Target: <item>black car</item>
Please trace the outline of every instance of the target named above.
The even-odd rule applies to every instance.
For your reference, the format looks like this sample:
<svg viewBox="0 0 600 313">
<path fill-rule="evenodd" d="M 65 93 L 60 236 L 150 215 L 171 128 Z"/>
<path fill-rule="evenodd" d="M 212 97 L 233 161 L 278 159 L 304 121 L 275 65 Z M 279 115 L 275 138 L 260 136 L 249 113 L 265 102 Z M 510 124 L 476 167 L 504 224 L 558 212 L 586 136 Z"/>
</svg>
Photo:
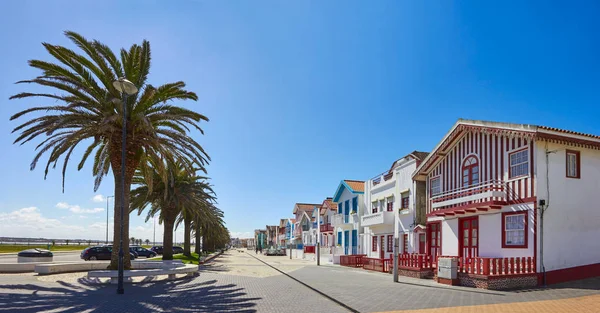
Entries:
<svg viewBox="0 0 600 313">
<path fill-rule="evenodd" d="M 163 246 L 153 246 L 150 250 L 160 255 L 164 254 L 163 253 Z M 173 254 L 179 254 L 183 253 L 183 248 L 179 246 L 173 246 Z"/>
<path fill-rule="evenodd" d="M 89 247 L 83 250 L 80 256 L 80 258 L 86 260 L 86 261 L 91 260 L 111 260 L 112 248 L 111 246 L 97 246 L 95 247 Z M 134 254 L 130 252 L 130 255 L 131 259 L 135 259 L 135 255 Z"/>
<path fill-rule="evenodd" d="M 131 258 L 134 259 L 138 258 L 139 256 L 136 250 L 131 247 L 133 246 L 130 246 L 129 249 Z M 107 247 L 111 247 L 112 249 L 112 245 L 107 245 Z"/>
<path fill-rule="evenodd" d="M 133 252 L 137 253 L 138 257 L 142 257 L 151 258 L 157 256 L 157 253 L 155 252 L 139 246 L 131 246 L 130 248 Z"/>
</svg>

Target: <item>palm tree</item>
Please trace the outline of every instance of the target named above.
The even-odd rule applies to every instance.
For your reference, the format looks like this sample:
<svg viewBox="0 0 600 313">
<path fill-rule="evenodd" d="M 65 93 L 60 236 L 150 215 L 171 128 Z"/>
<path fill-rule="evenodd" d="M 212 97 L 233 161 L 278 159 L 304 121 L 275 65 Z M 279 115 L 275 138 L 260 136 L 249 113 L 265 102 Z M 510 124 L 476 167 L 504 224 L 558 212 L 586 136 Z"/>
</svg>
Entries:
<svg viewBox="0 0 600 313">
<path fill-rule="evenodd" d="M 205 231 L 211 230 L 213 231 L 223 224 L 223 212 L 211 203 L 205 208 L 205 212 L 209 212 L 209 214 L 205 214 L 202 216 L 196 215 L 192 223 L 192 227 L 194 231 L 196 245 L 195 246 L 195 253 L 201 254 L 200 244 L 203 232 Z"/>
<path fill-rule="evenodd" d="M 164 223 L 163 242 L 163 260 L 172 260 L 173 234 L 174 227 L 181 212 L 188 212 L 192 217 L 193 212 L 210 201 L 212 189 L 205 181 L 207 177 L 197 176 L 192 172 L 188 172 L 186 168 L 181 164 L 165 164 L 155 165 L 151 162 L 140 167 L 133 180 L 137 187 L 131 191 L 131 210 L 137 210 L 140 215 L 146 207 L 151 206 L 147 213 L 146 221 L 158 215 L 159 219 L 159 223 Z M 161 168 L 166 168 L 169 173 L 170 177 L 166 183 L 160 179 L 158 171 Z M 187 236 L 189 241 L 189 230 Z"/>
<path fill-rule="evenodd" d="M 150 241 L 149 239 L 146 239 L 145 242 L 146 245 L 149 245 Z"/>
<path fill-rule="evenodd" d="M 191 243 L 192 225 L 196 220 L 210 222 L 222 217 L 222 211 L 220 215 L 215 215 L 217 212 L 213 210 L 214 206 L 213 204 L 216 198 L 213 190 L 207 183 L 200 181 L 191 182 L 197 188 L 195 189 L 190 188 L 191 192 L 195 193 L 198 200 L 194 206 L 182 206 L 177 208 L 180 210 L 176 225 L 176 227 L 183 222 L 184 224 L 184 255 L 191 256 Z"/>
<path fill-rule="evenodd" d="M 92 173 L 95 178 L 94 191 L 98 189 L 104 177 L 111 169 L 115 180 L 114 223 L 114 238 L 128 238 L 129 234 L 129 213 L 123 216 L 123 237 L 120 232 L 121 216 L 119 208 L 124 204 L 125 212 L 129 212 L 129 195 L 133 176 L 143 156 L 157 162 L 167 160 L 180 163 L 189 170 L 195 167 L 203 167 L 209 159 L 202 147 L 189 135 L 190 127 L 202 132 L 199 123 L 208 120 L 205 116 L 190 110 L 170 104 L 174 100 L 197 100 L 196 94 L 185 90 L 185 83 L 180 81 L 155 87 L 147 82 L 151 62 L 150 43 L 144 40 L 141 45 L 135 44 L 128 49 L 121 49 L 119 57 L 107 46 L 96 40 L 90 41 L 75 32 L 68 31 L 64 34 L 82 50 L 83 55 L 63 46 L 42 43 L 48 53 L 56 59 L 55 63 L 39 60 L 29 60 L 29 66 L 42 71 L 41 75 L 30 80 L 19 81 L 20 84 L 35 84 L 51 88 L 50 92 L 38 93 L 25 92 L 14 95 L 9 99 L 18 99 L 36 97 L 46 98 L 59 103 L 48 106 L 38 106 L 24 110 L 12 116 L 11 121 L 28 114 L 42 112 L 14 128 L 13 132 L 21 132 L 15 142 L 23 144 L 37 138 L 43 138 L 36 148 L 37 152 L 29 168 L 34 169 L 42 155 L 49 154 L 44 173 L 46 178 L 50 166 L 55 167 L 60 159 L 64 158 L 62 169 L 63 191 L 66 171 L 71 155 L 79 144 L 87 144 L 77 168 L 81 170 L 89 156 L 93 155 Z M 124 77 L 133 83 L 139 91 L 122 102 L 120 94 L 112 84 L 120 77 Z M 125 183 L 121 184 L 121 138 L 124 101 L 127 108 L 126 146 Z M 113 249 L 110 268 L 116 269 L 118 262 L 118 249 Z M 157 174 L 166 180 L 167 171 L 163 168 L 157 168 Z M 129 254 L 125 254 L 125 268 L 130 268 Z M 128 243 L 126 239 L 122 248 L 128 251 Z M 120 192 L 125 189 L 124 199 Z"/>
<path fill-rule="evenodd" d="M 130 242 L 133 246 L 135 243 L 135 238 L 133 237 L 130 238 Z"/>
</svg>

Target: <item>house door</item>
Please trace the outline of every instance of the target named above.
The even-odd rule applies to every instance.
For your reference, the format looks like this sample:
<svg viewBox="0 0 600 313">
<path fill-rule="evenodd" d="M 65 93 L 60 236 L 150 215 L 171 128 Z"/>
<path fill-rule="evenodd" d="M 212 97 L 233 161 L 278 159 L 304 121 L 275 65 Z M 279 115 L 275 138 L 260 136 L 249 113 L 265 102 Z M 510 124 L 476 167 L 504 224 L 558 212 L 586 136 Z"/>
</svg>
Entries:
<svg viewBox="0 0 600 313">
<path fill-rule="evenodd" d="M 385 241 L 384 243 L 385 236 L 380 236 L 379 254 L 379 258 L 382 259 L 384 259 L 384 255 Z"/>
<path fill-rule="evenodd" d="M 347 230 L 345 231 L 344 232 L 344 254 L 346 255 L 350 254 L 348 253 L 349 245 L 349 231 Z"/>
<path fill-rule="evenodd" d="M 357 250 L 358 244 L 358 234 L 357 230 L 352 230 L 352 254 L 358 254 L 358 248 Z"/>
<path fill-rule="evenodd" d="M 441 255 L 441 222 L 436 222 L 434 223 L 429 223 L 427 226 L 427 237 L 428 235 L 427 245 L 429 249 L 427 252 L 428 254 L 433 256 L 437 256 Z"/>
<path fill-rule="evenodd" d="M 459 256 L 462 257 L 469 257 L 469 258 L 478 256 L 478 217 L 471 217 L 459 219 Z"/>
<path fill-rule="evenodd" d="M 419 236 L 419 248 L 418 253 L 422 254 L 426 253 L 425 252 L 426 234 L 422 233 L 420 233 Z"/>
</svg>

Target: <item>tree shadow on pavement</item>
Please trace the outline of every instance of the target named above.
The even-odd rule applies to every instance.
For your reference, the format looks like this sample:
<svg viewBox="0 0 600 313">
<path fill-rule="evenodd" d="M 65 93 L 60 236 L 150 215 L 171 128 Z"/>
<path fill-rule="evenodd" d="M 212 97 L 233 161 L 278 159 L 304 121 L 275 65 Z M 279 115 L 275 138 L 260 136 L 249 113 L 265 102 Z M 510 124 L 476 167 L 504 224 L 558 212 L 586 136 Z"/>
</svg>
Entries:
<svg viewBox="0 0 600 313">
<path fill-rule="evenodd" d="M 559 290 L 564 289 L 579 290 L 600 291 L 600 276 L 596 277 L 580 280 L 571 281 L 557 284 L 547 285 L 546 287 L 542 287 L 530 288 L 526 289 L 514 290 L 515 293 L 519 293 L 539 291 L 544 290 Z"/>
<path fill-rule="evenodd" d="M 142 312 L 146 311 L 177 312 L 185 311 L 196 312 L 242 312 L 247 313 L 256 312 L 256 301 L 262 298 L 248 298 L 243 289 L 234 284 L 218 285 L 216 280 L 202 281 L 198 279 L 187 279 L 174 281 L 139 284 L 125 284 L 125 295 L 116 295 L 116 285 L 97 285 L 86 279 L 81 279 L 79 284 L 75 284 L 59 281 L 60 286 L 52 287 L 30 284 L 0 285 L 0 289 L 10 290 L 8 293 L 0 292 L 0 312 L 38 312 L 43 311 L 76 312 Z"/>
</svg>

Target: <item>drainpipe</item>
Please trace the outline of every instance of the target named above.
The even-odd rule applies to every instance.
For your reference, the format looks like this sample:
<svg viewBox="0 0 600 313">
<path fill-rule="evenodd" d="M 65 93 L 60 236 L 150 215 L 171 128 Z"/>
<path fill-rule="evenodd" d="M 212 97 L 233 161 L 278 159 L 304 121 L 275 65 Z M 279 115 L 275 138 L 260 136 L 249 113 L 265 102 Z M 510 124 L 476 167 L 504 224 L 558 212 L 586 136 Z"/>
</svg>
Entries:
<svg viewBox="0 0 600 313">
<path fill-rule="evenodd" d="M 546 272 L 545 270 L 543 249 L 544 245 L 544 240 L 543 242 L 544 236 L 543 228 L 544 222 L 544 212 L 548 209 L 550 202 L 550 190 L 549 186 L 550 182 L 549 177 L 549 154 L 558 152 L 555 150 L 549 151 L 547 147 L 547 141 L 546 143 L 545 153 L 546 167 L 546 186 L 547 198 L 544 204 L 544 200 L 540 201 L 540 204 L 538 209 L 540 212 L 540 264 L 542 272 L 543 278 L 543 285 L 545 288 L 547 284 L 546 277 Z"/>
</svg>

